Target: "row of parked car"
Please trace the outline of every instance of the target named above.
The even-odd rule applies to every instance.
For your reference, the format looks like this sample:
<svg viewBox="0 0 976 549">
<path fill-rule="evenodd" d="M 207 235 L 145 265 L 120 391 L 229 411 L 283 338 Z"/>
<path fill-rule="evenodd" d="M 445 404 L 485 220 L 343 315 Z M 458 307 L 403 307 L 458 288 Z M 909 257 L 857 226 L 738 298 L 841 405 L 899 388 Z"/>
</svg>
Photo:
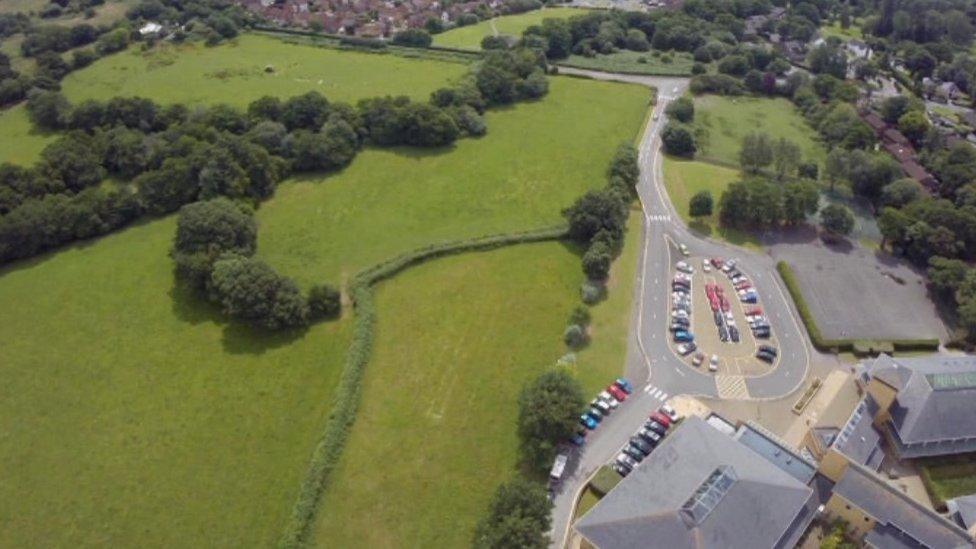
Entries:
<svg viewBox="0 0 976 549">
<path fill-rule="evenodd" d="M 692 310 L 691 292 L 693 268 L 684 261 L 679 261 L 675 266 L 677 271 L 672 281 L 672 299 L 671 322 L 670 328 L 674 342 L 679 344 L 679 353 L 688 348 L 695 349 L 694 334 L 690 331 Z"/>
<path fill-rule="evenodd" d="M 650 414 L 648 419 L 638 431 L 630 438 L 617 457 L 612 467 L 620 476 L 627 476 L 641 462 L 646 458 L 663 439 L 673 424 L 678 418 L 677 414 L 673 408 L 666 404 Z"/>
<path fill-rule="evenodd" d="M 755 305 L 745 311 L 746 319 L 755 337 L 762 339 L 768 339 L 771 334 L 771 327 L 762 310 L 758 305 L 758 293 L 748 278 L 736 268 L 735 260 L 724 261 L 720 258 L 714 258 L 710 261 L 726 274 L 736 290 L 740 301 L 747 304 Z"/>
<path fill-rule="evenodd" d="M 713 317 L 718 331 L 719 337 L 722 342 L 740 342 L 740 334 L 735 322 L 730 303 L 724 292 L 724 289 L 717 284 L 706 284 L 705 291 L 708 300 L 713 313 Z M 705 265 L 707 265 L 708 260 L 705 260 Z"/>
<path fill-rule="evenodd" d="M 585 438 L 588 431 L 595 430 L 606 416 L 610 415 L 633 392 L 633 388 L 629 381 L 623 378 L 618 378 L 590 402 L 590 406 L 580 417 L 580 423 L 582 427 L 569 441 L 577 446 L 582 446 L 585 442 Z"/>
</svg>

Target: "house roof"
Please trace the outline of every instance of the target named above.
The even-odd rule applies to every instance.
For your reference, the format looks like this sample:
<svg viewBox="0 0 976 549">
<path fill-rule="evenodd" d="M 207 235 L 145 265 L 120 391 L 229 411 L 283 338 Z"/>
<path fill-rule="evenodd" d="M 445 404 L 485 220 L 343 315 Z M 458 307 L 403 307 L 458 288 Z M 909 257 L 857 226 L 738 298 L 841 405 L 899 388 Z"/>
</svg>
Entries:
<svg viewBox="0 0 976 549">
<path fill-rule="evenodd" d="M 976 357 L 948 357 L 936 355 L 924 357 L 893 359 L 886 355 L 882 355 L 867 367 L 868 374 L 885 382 L 898 390 L 896 398 L 890 410 L 891 424 L 897 432 L 900 441 L 907 444 L 976 437 Z"/>
<path fill-rule="evenodd" d="M 833 493 L 854 505 L 876 521 L 876 526 L 865 540 L 875 547 L 926 547 L 934 549 L 972 548 L 973 541 L 966 531 L 917 502 L 909 496 L 897 490 L 873 472 L 857 464 L 850 464 L 841 478 L 833 488 Z"/>
<path fill-rule="evenodd" d="M 780 543 L 789 543 L 796 531 L 807 527 L 797 521 L 815 495 L 813 490 L 736 440 L 712 427 L 698 417 L 688 417 L 663 441 L 659 447 L 593 508 L 576 523 L 576 530 L 599 549 L 608 549 L 653 546 L 673 548 L 749 548 L 778 547 Z"/>
<path fill-rule="evenodd" d="M 750 421 L 740 426 L 734 438 L 749 448 L 783 471 L 792 476 L 802 483 L 807 485 L 813 478 L 817 469 L 816 463 L 809 460 L 780 440 L 773 434 L 755 422 Z"/>
<path fill-rule="evenodd" d="M 877 133 L 883 132 L 887 127 L 886 122 L 879 116 L 873 112 L 868 112 L 862 116 L 863 121 L 868 124 L 871 129 Z"/>
<path fill-rule="evenodd" d="M 875 471 L 880 467 L 884 454 L 881 448 L 881 435 L 872 422 L 878 411 L 878 406 L 870 396 L 866 396 L 857 405 L 848 420 L 838 434 L 832 441 L 831 446 L 850 460 L 870 468 Z"/>
<path fill-rule="evenodd" d="M 969 529 L 976 525 L 976 493 L 951 499 L 946 501 L 946 505 L 950 516 L 965 528 Z"/>
<path fill-rule="evenodd" d="M 930 174 L 914 159 L 908 159 L 901 162 L 900 166 L 903 172 L 909 177 L 928 187 L 934 186 L 936 182 L 935 178 Z"/>
</svg>

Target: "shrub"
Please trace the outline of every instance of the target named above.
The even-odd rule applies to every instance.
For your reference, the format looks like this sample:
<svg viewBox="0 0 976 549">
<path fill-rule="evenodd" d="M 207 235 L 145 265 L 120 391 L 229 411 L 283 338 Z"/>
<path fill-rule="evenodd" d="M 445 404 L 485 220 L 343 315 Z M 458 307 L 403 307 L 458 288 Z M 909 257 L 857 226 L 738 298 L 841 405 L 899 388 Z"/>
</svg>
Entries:
<svg viewBox="0 0 976 549">
<path fill-rule="evenodd" d="M 309 317 L 309 306 L 292 280 L 277 273 L 262 261 L 234 254 L 224 254 L 213 264 L 210 289 L 213 299 L 221 304 L 224 313 L 230 316 L 256 326 L 272 330 L 307 325 Z"/>
<path fill-rule="evenodd" d="M 591 305 L 596 303 L 603 299 L 605 290 L 604 285 L 590 281 L 587 281 L 581 284 L 581 300 L 586 304 Z"/>
<path fill-rule="evenodd" d="M 675 100 L 667 106 L 665 112 L 668 117 L 683 123 L 691 123 L 694 117 L 694 103 L 691 98 L 683 96 Z"/>
<path fill-rule="evenodd" d="M 697 145 L 693 133 L 689 127 L 679 123 L 669 121 L 662 132 L 662 142 L 664 150 L 667 154 L 683 157 L 693 157 L 697 149 Z"/>
<path fill-rule="evenodd" d="M 423 29 L 406 29 L 395 34 L 392 41 L 395 45 L 426 48 L 430 46 L 432 42 L 432 38 L 429 32 Z"/>
<path fill-rule="evenodd" d="M 588 307 L 582 305 L 578 305 L 572 310 L 569 320 L 569 324 L 573 324 L 585 327 L 588 326 L 591 320 L 591 315 Z"/>
<path fill-rule="evenodd" d="M 490 502 L 487 516 L 477 524 L 472 545 L 477 549 L 505 549 L 517 547 L 524 549 L 543 549 L 549 546 L 549 540 L 547 534 L 551 524 L 551 504 L 548 500 L 546 492 L 540 484 L 519 478 L 516 478 L 499 487 Z"/>
<path fill-rule="evenodd" d="M 341 309 L 341 294 L 336 288 L 328 284 L 314 285 L 309 291 L 307 299 L 310 320 L 316 320 L 326 318 L 333 318 L 339 316 Z"/>
<path fill-rule="evenodd" d="M 572 349 L 578 349 L 584 346 L 587 341 L 587 335 L 585 329 L 581 326 L 577 324 L 571 324 L 564 330 L 563 339 L 565 344 Z"/>
<path fill-rule="evenodd" d="M 612 252 L 609 246 L 600 240 L 592 244 L 584 254 L 582 260 L 582 268 L 587 277 L 592 280 L 605 280 L 608 276 L 612 260 Z"/>
<path fill-rule="evenodd" d="M 706 217 L 712 215 L 713 211 L 714 201 L 710 191 L 704 190 L 697 193 L 691 198 L 689 206 L 689 212 L 692 217 Z"/>
<path fill-rule="evenodd" d="M 519 397 L 518 432 L 521 443 L 522 455 L 526 464 L 539 471 L 544 471 L 549 467 L 555 455 L 557 446 L 565 441 L 576 432 L 580 413 L 584 405 L 583 393 L 578 381 L 563 369 L 547 371 L 526 385 Z M 582 331 L 577 325 L 576 329 Z"/>
</svg>

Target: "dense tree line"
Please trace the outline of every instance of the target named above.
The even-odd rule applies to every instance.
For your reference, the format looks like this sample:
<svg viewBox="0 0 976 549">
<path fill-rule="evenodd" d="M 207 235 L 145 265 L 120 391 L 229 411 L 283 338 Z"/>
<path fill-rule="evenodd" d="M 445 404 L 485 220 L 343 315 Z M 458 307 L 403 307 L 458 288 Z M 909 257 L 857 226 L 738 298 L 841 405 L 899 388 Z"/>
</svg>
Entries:
<svg viewBox="0 0 976 549">
<path fill-rule="evenodd" d="M 719 217 L 724 225 L 735 228 L 764 230 L 785 225 L 794 225 L 805 221 L 807 217 L 817 212 L 819 201 L 819 190 L 814 182 L 806 180 L 787 181 L 782 183 L 760 178 L 751 178 L 732 183 L 722 194 L 719 204 Z"/>
</svg>

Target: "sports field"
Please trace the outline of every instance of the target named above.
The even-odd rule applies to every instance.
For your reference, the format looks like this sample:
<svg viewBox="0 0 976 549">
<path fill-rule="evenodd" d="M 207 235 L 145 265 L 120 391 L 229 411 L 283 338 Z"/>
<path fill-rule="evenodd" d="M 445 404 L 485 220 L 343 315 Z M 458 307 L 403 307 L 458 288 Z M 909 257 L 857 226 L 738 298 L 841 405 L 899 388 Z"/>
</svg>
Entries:
<svg viewBox="0 0 976 549">
<path fill-rule="evenodd" d="M 803 161 L 813 160 L 822 165 L 826 153 L 815 131 L 809 127 L 791 102 L 782 98 L 727 97 L 711 95 L 695 98 L 695 125 L 707 130 L 707 137 L 702 143 L 698 156 L 738 165 L 738 156 L 742 138 L 750 132 L 762 132 L 774 139 L 785 137 L 800 146 Z"/>
<path fill-rule="evenodd" d="M 469 26 L 459 27 L 434 36 L 434 45 L 439 46 L 478 50 L 481 50 L 481 42 L 484 37 L 497 34 L 520 37 L 523 31 L 530 26 L 540 24 L 544 18 L 568 18 L 572 16 L 587 13 L 586 9 L 570 8 L 543 8 L 543 9 L 512 15 L 498 17 Z"/>
<path fill-rule="evenodd" d="M 0 439 L 0 470 L 19 472 L 0 484 L 0 546 L 57 545 L 267 546 L 276 542 L 290 512 L 313 447 L 324 424 L 349 337 L 349 319 L 316 326 L 303 335 L 270 337 L 226 325 L 213 310 L 174 290 L 168 249 L 175 229 L 172 216 L 16 265 L 0 275 L 0 377 L 0 416 L 9 427 Z M 259 211 L 259 255 L 304 286 L 314 282 L 338 282 L 365 265 L 430 242 L 549 225 L 560 220 L 559 212 L 584 190 L 604 185 L 604 170 L 616 145 L 635 135 L 650 97 L 645 88 L 556 77 L 547 98 L 488 114 L 488 136 L 439 151 L 367 150 L 340 174 L 288 182 Z M 502 274 L 485 275 L 504 299 L 481 301 L 477 287 L 468 298 L 485 306 L 482 320 L 441 315 L 441 324 L 511 323 L 510 306 L 529 311 L 536 299 L 547 307 L 512 337 L 533 338 L 524 365 L 528 376 L 562 354 L 561 333 L 580 281 L 579 258 L 558 244 L 549 244 L 543 256 L 561 267 L 547 274 L 532 267 L 533 253 L 524 261 L 506 262 Z M 265 92 L 284 97 L 318 85 L 278 79 L 279 90 L 260 80 L 244 93 L 229 92 L 222 81 L 199 75 L 213 65 L 196 61 L 207 54 L 232 66 L 234 46 L 220 46 L 152 69 L 135 53 L 128 70 L 86 69 L 66 91 L 74 101 L 89 70 L 100 72 L 101 98 L 120 93 L 141 93 L 159 101 L 228 101 L 239 105 Z M 329 97 L 350 100 L 384 91 L 422 97 L 449 78 L 455 65 L 311 48 L 307 53 L 321 56 L 320 72 L 344 75 Z M 502 401 L 495 405 L 506 444 L 486 449 L 493 456 L 511 456 L 514 431 L 505 421 L 515 411 Z M 440 339 L 396 341 L 396 349 L 420 358 L 437 351 Z M 512 349 L 512 342 L 483 333 L 475 348 L 498 357 Z M 387 341 L 382 322 L 410 320 L 406 313 L 387 315 L 380 296 L 381 341 Z M 401 63 L 419 79 L 386 78 L 385 71 Z M 602 310 L 604 326 L 619 326 L 618 306 Z M 544 274 L 551 292 L 523 295 Z M 438 290 L 439 278 L 424 287 L 405 287 L 422 297 Z M 195 91 L 168 81 L 181 78 L 205 89 Z M 601 360 L 599 367 L 615 373 L 622 363 Z M 183 66 L 167 78 L 147 73 Z M 141 88 L 144 78 L 158 79 L 160 86 Z M 478 274 L 478 267 L 455 267 L 459 273 Z M 481 362 L 487 380 L 495 361 Z M 403 531 L 423 527 L 404 518 Z M 245 59 L 238 62 L 263 67 L 263 60 Z M 246 36 L 236 48 L 258 39 Z M 366 390 L 363 407 L 374 397 Z M 113 77 L 122 91 L 111 91 Z"/>
</svg>

